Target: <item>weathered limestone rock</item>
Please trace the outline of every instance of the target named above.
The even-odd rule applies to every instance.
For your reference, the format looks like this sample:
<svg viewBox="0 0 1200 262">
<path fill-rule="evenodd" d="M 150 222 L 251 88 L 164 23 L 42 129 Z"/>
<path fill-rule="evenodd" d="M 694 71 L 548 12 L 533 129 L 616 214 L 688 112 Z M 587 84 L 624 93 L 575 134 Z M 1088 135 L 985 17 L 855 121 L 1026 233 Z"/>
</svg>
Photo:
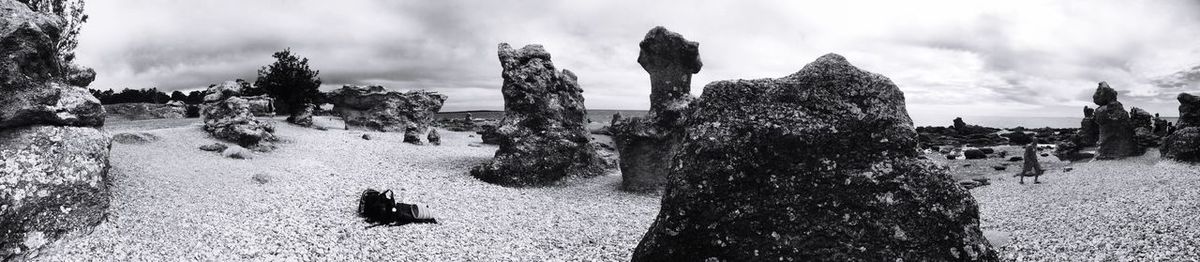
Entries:
<svg viewBox="0 0 1200 262">
<path fill-rule="evenodd" d="M 438 93 L 425 91 L 412 91 L 404 93 L 393 91 L 387 91 L 383 86 L 371 86 L 367 87 L 347 85 L 342 88 L 327 94 L 327 101 L 335 106 L 333 110 L 342 116 L 348 128 L 359 130 L 365 130 L 387 132 L 408 132 L 413 128 L 418 141 L 429 131 L 434 115 L 438 113 L 447 97 Z"/>
<path fill-rule="evenodd" d="M 69 231 L 91 227 L 101 222 L 106 215 L 109 204 L 108 176 L 111 141 L 108 135 L 94 128 L 82 127 L 64 127 L 39 125 L 34 126 L 0 129 L 0 260 L 16 257 L 59 238 Z"/>
<path fill-rule="evenodd" d="M 1200 162 L 1200 97 L 1182 92 L 1177 98 L 1180 103 L 1179 109 L 1180 115 L 1176 125 L 1176 130 L 1169 135 L 1164 141 L 1161 150 L 1163 157 L 1191 163 Z"/>
<path fill-rule="evenodd" d="M 1117 92 L 1105 82 L 1101 82 L 1093 96 L 1094 103 L 1099 106 L 1095 111 L 1094 118 L 1099 130 L 1098 135 L 1098 147 L 1095 159 L 1099 160 L 1114 159 L 1119 159 L 1131 156 L 1141 155 L 1144 151 L 1139 148 L 1135 142 L 1133 129 L 1128 112 L 1124 110 L 1123 106 L 1117 99 Z"/>
<path fill-rule="evenodd" d="M 226 81 L 220 84 L 212 85 L 205 91 L 204 102 L 209 103 L 217 102 L 226 99 L 230 97 L 241 96 L 244 88 L 250 84 L 240 79 L 233 81 Z"/>
<path fill-rule="evenodd" d="M 94 71 L 74 65 L 63 67 L 56 54 L 55 42 L 62 32 L 62 20 L 58 17 L 32 12 L 24 4 L 14 1 L 0 1 L 0 58 L 0 100 L 0 129 L 32 125 L 77 126 L 102 126 L 104 115 L 100 102 L 83 87 L 89 84 L 94 77 Z M 91 77 L 86 76 L 86 72 L 92 72 Z"/>
<path fill-rule="evenodd" d="M 274 100 L 275 99 L 267 95 L 260 95 L 258 96 L 241 96 L 242 99 L 246 100 L 250 108 L 251 114 L 255 116 L 276 116 L 276 110 Z"/>
<path fill-rule="evenodd" d="M 234 96 L 208 104 L 203 109 L 202 116 L 205 125 L 204 129 L 215 137 L 221 139 L 233 142 L 244 147 L 256 147 L 262 142 L 268 142 L 276 140 L 274 133 L 274 127 L 268 123 L 257 120 L 250 111 L 250 105 L 246 99 Z"/>
<path fill-rule="evenodd" d="M 34 125 L 75 126 L 87 126 L 98 127 L 103 125 L 105 112 L 98 99 L 94 97 L 84 88 L 66 85 L 58 82 L 49 82 L 25 87 L 17 86 L 0 86 L 0 129 L 5 128 Z"/>
<path fill-rule="evenodd" d="M 917 135 L 906 111 L 903 93 L 886 77 L 858 69 L 837 54 L 823 56 L 793 75 L 775 79 L 719 81 L 707 85 L 684 124 L 686 131 L 679 154 L 675 156 L 658 218 L 633 253 L 633 261 L 995 261 L 998 256 L 980 230 L 978 207 L 970 194 L 955 183 L 945 169 L 918 157 Z"/>
<path fill-rule="evenodd" d="M 698 73 L 702 66 L 698 52 L 698 43 L 687 40 L 680 35 L 661 27 L 655 27 L 647 33 L 644 39 L 640 44 L 641 50 L 638 61 L 651 77 L 651 109 L 647 118 L 632 117 L 622 122 L 620 114 L 614 115 L 610 130 L 620 156 L 619 164 L 623 178 L 622 186 L 624 190 L 635 191 L 657 190 L 665 184 L 671 156 L 675 154 L 680 139 L 682 118 L 687 112 L 688 103 L 693 99 L 689 92 L 692 74 Z"/>
<path fill-rule="evenodd" d="M 311 104 L 306 104 L 302 106 L 302 108 L 292 115 L 285 120 L 290 123 L 306 127 L 311 127 L 313 124 L 313 115 L 317 105 Z"/>
<path fill-rule="evenodd" d="M 570 176 L 594 176 L 601 172 L 599 158 L 589 142 L 591 137 L 586 128 L 586 110 L 581 89 L 574 74 L 567 70 L 560 71 L 552 64 L 550 54 L 539 45 L 529 45 L 517 50 L 502 42 L 499 46 L 498 56 L 503 68 L 502 76 L 504 80 L 502 90 L 505 101 L 505 115 L 495 130 L 499 146 L 492 161 L 472 169 L 471 174 L 484 181 L 507 186 L 533 186 L 551 184 Z"/>
<path fill-rule="evenodd" d="M 1098 142 L 1099 128 L 1095 121 L 1094 110 L 1086 106 L 1084 108 L 1084 117 L 1081 121 L 1081 127 L 1077 132 L 1077 138 L 1075 143 L 1080 146 L 1093 146 Z"/>
<path fill-rule="evenodd" d="M 174 119 L 185 118 L 187 111 L 186 106 L 173 106 L 169 104 L 141 103 L 122 103 L 120 104 L 113 104 L 103 105 L 104 110 L 109 117 L 116 117 L 131 120 L 164 119 Z"/>
</svg>

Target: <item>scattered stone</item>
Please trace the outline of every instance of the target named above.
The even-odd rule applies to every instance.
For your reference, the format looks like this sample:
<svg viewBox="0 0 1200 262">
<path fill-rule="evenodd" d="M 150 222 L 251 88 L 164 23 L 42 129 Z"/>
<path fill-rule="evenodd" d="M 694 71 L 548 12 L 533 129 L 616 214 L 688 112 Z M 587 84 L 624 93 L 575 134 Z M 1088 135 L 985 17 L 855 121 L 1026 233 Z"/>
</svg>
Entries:
<svg viewBox="0 0 1200 262">
<path fill-rule="evenodd" d="M 779 79 L 719 81 L 706 85 L 703 95 L 692 104 L 679 152 L 674 158 L 658 217 L 634 251 L 631 261 L 693 261 L 720 260 L 737 261 L 816 260 L 995 261 L 999 258 L 979 228 L 979 210 L 972 196 L 952 179 L 947 170 L 928 161 L 917 160 L 917 135 L 905 110 L 903 94 L 887 77 L 861 70 L 849 64 L 843 57 L 833 54 L 823 56 L 796 73 Z"/>
<path fill-rule="evenodd" d="M 133 133 L 119 133 L 112 136 L 113 142 L 123 144 L 145 144 L 160 140 L 158 136 L 149 133 L 139 132 L 135 132 Z"/>
<path fill-rule="evenodd" d="M 381 86 L 359 86 L 348 85 L 326 94 L 327 101 L 334 105 L 333 111 L 341 115 L 348 129 L 364 130 L 384 132 L 406 132 L 411 128 L 416 128 L 418 132 L 424 134 L 431 126 L 434 115 L 439 112 L 447 96 L 435 92 L 421 91 L 400 92 L 387 90 Z"/>
<path fill-rule="evenodd" d="M 267 174 L 263 173 L 258 173 L 252 176 L 252 181 L 253 181 L 259 184 L 266 184 L 272 181 L 273 177 Z"/>
<path fill-rule="evenodd" d="M 229 158 L 238 159 L 249 159 L 253 158 L 253 153 L 249 150 L 240 146 L 234 145 L 228 147 L 221 152 L 222 156 Z"/>
<path fill-rule="evenodd" d="M 479 143 L 471 143 L 467 145 L 470 147 L 482 147 L 483 144 Z"/>
<path fill-rule="evenodd" d="M 1001 165 L 995 165 L 997 166 L 993 166 L 993 169 L 997 171 L 1003 171 L 1007 169 L 1007 166 Z"/>
<path fill-rule="evenodd" d="M 967 149 L 963 151 L 963 155 L 964 155 L 966 159 L 970 160 L 971 159 L 983 159 L 987 158 L 987 157 L 986 153 L 981 150 L 977 149 Z"/>
<path fill-rule="evenodd" d="M 367 140 L 372 140 L 372 137 L 368 134 L 363 134 L 361 137 L 362 139 Z"/>
<path fill-rule="evenodd" d="M 1062 172 L 1069 172 L 1073 170 L 1073 168 L 1071 167 L 1064 167 L 1062 170 Z"/>
<path fill-rule="evenodd" d="M 554 183 L 566 177 L 588 177 L 600 174 L 602 163 L 589 142 L 590 135 L 585 126 L 586 109 L 583 96 L 575 75 L 567 70 L 558 71 L 551 61 L 551 56 L 539 45 L 529 45 L 517 50 L 502 42 L 499 46 L 498 56 L 503 68 L 502 92 L 505 102 L 505 115 L 495 130 L 499 146 L 492 161 L 472 169 L 471 174 L 486 182 L 509 186 L 534 186 Z"/>
<path fill-rule="evenodd" d="M 1015 162 L 1022 161 L 1023 159 L 1023 157 L 1015 156 L 1012 157 L 1007 160 L 1010 162 Z"/>
<path fill-rule="evenodd" d="M 698 44 L 660 26 L 648 31 L 640 45 L 639 64 L 650 74 L 651 84 L 651 110 L 646 118 L 634 117 L 624 120 L 619 113 L 613 116 L 611 131 L 620 157 L 619 166 L 623 177 L 622 188 L 628 191 L 657 191 L 666 183 L 666 175 L 669 171 L 672 156 L 676 153 L 682 131 L 679 127 L 688 109 L 688 103 L 694 99 L 690 94 L 692 74 L 698 73 L 702 66 L 698 51 Z"/>
<path fill-rule="evenodd" d="M 1117 92 L 1105 82 L 1101 82 L 1093 97 L 1094 103 L 1100 106 L 1095 111 L 1095 121 L 1099 129 L 1097 156 L 1094 158 L 1099 160 L 1116 159 L 1139 155 L 1142 153 L 1135 143 L 1133 131 L 1128 113 L 1124 110 L 1123 106 L 1117 99 Z"/>
<path fill-rule="evenodd" d="M 403 142 L 412 144 L 417 145 L 422 145 L 421 137 L 423 134 L 418 128 L 414 127 L 409 127 L 405 132 Z"/>
<path fill-rule="evenodd" d="M 986 154 L 990 154 L 995 153 L 995 149 L 991 148 L 979 148 L 980 151 Z"/>
<path fill-rule="evenodd" d="M 427 137 L 427 141 L 428 140 L 430 144 L 437 146 L 441 145 L 440 136 L 436 129 L 431 129 Z"/>
<path fill-rule="evenodd" d="M 212 144 L 204 145 L 200 146 L 200 149 L 204 151 L 220 152 L 223 151 L 228 148 L 228 146 L 224 144 L 220 143 L 214 143 Z"/>
</svg>

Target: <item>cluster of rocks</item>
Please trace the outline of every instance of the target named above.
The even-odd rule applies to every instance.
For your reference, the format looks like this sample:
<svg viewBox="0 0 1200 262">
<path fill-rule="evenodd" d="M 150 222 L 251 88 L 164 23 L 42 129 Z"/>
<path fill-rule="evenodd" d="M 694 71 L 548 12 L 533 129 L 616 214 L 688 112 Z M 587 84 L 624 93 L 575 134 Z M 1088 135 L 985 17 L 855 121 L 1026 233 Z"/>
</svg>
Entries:
<svg viewBox="0 0 1200 262">
<path fill-rule="evenodd" d="M 1200 162 L 1200 97 L 1182 92 L 1176 99 L 1180 102 L 1179 111 L 1179 118 L 1175 126 L 1173 131 L 1168 131 L 1161 148 L 1164 157 L 1186 162 Z"/>
<path fill-rule="evenodd" d="M 1047 127 L 1031 129 L 1027 129 L 1023 127 L 1018 127 L 1004 130 L 1000 129 L 967 124 L 960 118 L 956 118 L 953 125 L 948 127 L 934 126 L 917 128 L 921 145 L 927 148 L 933 149 L 945 146 L 955 146 L 980 147 L 1006 145 L 1025 145 L 1035 142 L 1043 144 L 1053 144 L 1071 139 L 1076 130 L 1071 128 L 1051 128 Z"/>
<path fill-rule="evenodd" d="M 243 84 L 233 81 L 227 81 L 222 84 L 212 86 L 206 91 L 205 102 L 201 113 L 204 124 L 204 129 L 216 138 L 236 143 L 241 146 L 265 151 L 271 147 L 265 143 L 275 141 L 274 128 L 270 123 L 257 119 L 252 109 L 253 101 L 270 101 L 270 97 L 248 97 L 242 96 Z"/>
<path fill-rule="evenodd" d="M 0 0 L 0 62 L 0 260 L 18 260 L 70 232 L 91 227 L 101 222 L 106 216 L 109 205 L 109 158 L 111 138 L 98 128 L 104 124 L 105 112 L 98 99 L 92 96 L 85 87 L 96 77 L 94 71 L 70 64 L 57 56 L 56 42 L 64 35 L 64 22 L 61 17 L 34 12 L 21 2 L 10 0 Z"/>
<path fill-rule="evenodd" d="M 1139 108 L 1133 107 L 1129 111 L 1125 110 L 1122 103 L 1118 101 L 1118 93 L 1105 82 L 1100 82 L 1093 96 L 1093 101 L 1098 107 L 1094 110 L 1085 106 L 1081 127 L 1070 140 L 1058 143 L 1055 155 L 1064 160 L 1075 161 L 1093 158 L 1098 160 L 1119 159 L 1144 154 L 1147 148 L 1159 146 L 1163 138 L 1173 127 L 1166 121 Z M 1085 151 L 1093 147 L 1095 148 L 1095 154 Z"/>
<path fill-rule="evenodd" d="M 701 98 L 689 98 L 687 80 L 701 68 L 692 43 L 664 29 L 655 28 L 646 36 L 639 61 L 652 76 L 652 111 L 648 117 L 614 121 L 613 132 L 618 140 L 623 165 L 640 165 L 635 172 L 661 172 L 666 182 L 660 213 L 634 252 L 632 261 L 873 260 L 995 260 L 998 256 L 979 230 L 978 208 L 970 194 L 952 180 L 946 169 L 919 158 L 918 137 L 905 108 L 903 94 L 888 78 L 856 68 L 836 53 L 823 56 L 793 75 L 775 79 L 719 81 L 707 85 Z M 630 153 L 641 160 L 627 163 Z"/>
<path fill-rule="evenodd" d="M 502 69 L 503 84 L 502 89 L 506 110 L 503 118 L 494 129 L 494 135 L 490 139 L 500 145 L 492 160 L 472 169 L 470 174 L 484 181 L 507 186 L 536 186 L 554 183 L 566 177 L 582 177 L 598 175 L 603 169 L 603 163 L 590 142 L 590 136 L 586 128 L 586 110 L 581 89 L 574 74 L 567 70 L 558 71 L 551 60 L 551 55 L 539 45 L 530 45 L 515 50 L 505 43 L 500 43 L 498 54 Z"/>
<path fill-rule="evenodd" d="M 381 86 L 360 86 L 348 85 L 325 94 L 326 102 L 334 105 L 333 111 L 342 117 L 348 129 L 367 130 L 385 132 L 405 132 L 405 142 L 417 144 L 428 142 L 434 117 L 440 110 L 447 96 L 435 92 L 423 91 L 413 91 L 405 92 L 389 91 Z"/>
<path fill-rule="evenodd" d="M 130 120 L 163 119 L 178 119 L 187 117 L 188 106 L 180 101 L 172 101 L 164 104 L 146 103 L 127 103 L 103 105 L 105 111 L 108 117 L 118 117 Z"/>
<path fill-rule="evenodd" d="M 651 84 L 651 110 L 646 118 L 633 117 L 622 119 L 619 114 L 614 116 L 610 127 L 607 131 L 612 135 L 620 157 L 619 166 L 623 175 L 622 188 L 631 191 L 648 191 L 660 189 L 667 181 L 666 177 L 671 165 L 671 158 L 679 148 L 683 133 L 680 127 L 689 104 L 693 99 L 690 93 L 692 75 L 700 71 L 702 63 L 699 57 L 698 44 L 662 27 L 656 27 L 649 31 L 640 44 L 639 64 L 650 74 Z"/>
</svg>

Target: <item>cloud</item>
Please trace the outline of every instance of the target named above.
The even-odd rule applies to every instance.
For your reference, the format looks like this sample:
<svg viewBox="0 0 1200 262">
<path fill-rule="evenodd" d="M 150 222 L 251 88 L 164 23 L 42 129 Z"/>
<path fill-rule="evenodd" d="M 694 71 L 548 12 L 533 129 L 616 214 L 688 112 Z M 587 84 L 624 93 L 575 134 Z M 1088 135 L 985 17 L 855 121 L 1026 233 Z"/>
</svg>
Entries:
<svg viewBox="0 0 1200 262">
<path fill-rule="evenodd" d="M 1128 2 L 1111 0 L 1078 2 L 1012 1 L 845 1 L 806 2 L 761 0 L 739 1 L 643 1 L 621 0 L 499 2 L 495 1 L 273 0 L 257 1 L 107 0 L 88 2 L 91 21 L 85 25 L 78 54 L 80 63 L 94 68 L 100 73 L 92 88 L 155 87 L 167 90 L 192 89 L 235 78 L 253 79 L 258 68 L 271 62 L 271 53 L 286 48 L 310 59 L 329 89 L 344 84 L 381 84 L 393 89 L 430 89 L 450 95 L 445 110 L 502 109 L 500 70 L 495 45 L 505 41 L 517 47 L 535 43 L 544 45 L 559 68 L 569 69 L 579 75 L 589 109 L 648 109 L 649 78 L 636 62 L 640 38 L 653 26 L 663 25 L 698 43 L 705 66 L 694 78 L 693 93 L 699 94 L 707 82 L 726 79 L 779 77 L 791 74 L 824 53 L 838 52 L 863 69 L 889 76 L 905 92 L 910 111 L 917 117 L 933 117 L 937 114 L 1075 116 L 1101 80 L 1123 91 L 1121 99 L 1127 105 L 1175 116 L 1175 94 L 1200 88 L 1200 4 L 1189 1 Z"/>
</svg>

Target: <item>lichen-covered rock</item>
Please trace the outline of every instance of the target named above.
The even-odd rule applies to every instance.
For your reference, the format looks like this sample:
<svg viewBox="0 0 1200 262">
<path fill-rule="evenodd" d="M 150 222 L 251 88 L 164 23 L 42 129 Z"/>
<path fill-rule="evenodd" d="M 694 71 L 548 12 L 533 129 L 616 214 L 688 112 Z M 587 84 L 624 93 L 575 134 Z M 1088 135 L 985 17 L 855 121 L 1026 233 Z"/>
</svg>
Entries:
<svg viewBox="0 0 1200 262">
<path fill-rule="evenodd" d="M 1176 97 L 1180 104 L 1179 109 L 1180 116 L 1177 122 L 1175 131 L 1171 133 L 1164 141 L 1161 149 L 1163 157 L 1188 162 L 1200 162 L 1200 97 L 1186 93 L 1182 93 Z"/>
<path fill-rule="evenodd" d="M 702 64 L 699 57 L 698 44 L 660 26 L 648 31 L 640 45 L 639 64 L 650 74 L 651 84 L 651 110 L 646 118 L 633 117 L 622 122 L 620 114 L 614 114 L 612 124 L 608 131 L 612 135 L 620 157 L 619 166 L 623 175 L 622 188 L 631 191 L 642 191 L 657 190 L 665 184 L 670 160 L 677 149 L 681 134 L 680 125 L 691 101 L 690 86 L 692 75 L 700 71 Z"/>
<path fill-rule="evenodd" d="M 204 129 L 215 137 L 221 139 L 233 142 L 245 147 L 254 147 L 263 142 L 275 141 L 274 128 L 268 123 L 257 120 L 250 111 L 250 105 L 247 100 L 234 96 L 208 104 L 203 108 L 202 116 L 205 125 Z"/>
<path fill-rule="evenodd" d="M 0 86 L 0 129 L 31 125 L 81 126 L 98 127 L 104 124 L 105 111 L 99 101 L 84 88 L 66 85 L 56 82 L 48 82 L 27 87 L 13 86 Z"/>
<path fill-rule="evenodd" d="M 0 90 L 23 89 L 43 86 L 46 82 L 64 81 L 62 62 L 57 56 L 56 42 L 64 33 L 62 28 L 64 21 L 59 17 L 35 12 L 29 9 L 26 5 L 16 1 L 6 0 L 0 2 L 0 58 Z"/>
<path fill-rule="evenodd" d="M 304 104 L 302 108 L 287 118 L 286 121 L 290 123 L 306 127 L 311 127 L 313 124 L 313 117 L 316 106 L 312 104 Z"/>
<path fill-rule="evenodd" d="M 1117 100 L 1117 92 L 1105 82 L 1101 82 L 1093 96 L 1094 102 L 1099 106 L 1095 111 L 1094 116 L 1098 129 L 1098 147 L 1095 159 L 1101 160 L 1114 159 L 1119 159 L 1131 156 L 1141 155 L 1144 151 L 1137 146 L 1134 136 L 1134 131 L 1129 114 L 1123 107 L 1122 103 Z"/>
<path fill-rule="evenodd" d="M 502 42 L 499 46 L 498 56 L 503 69 L 502 74 L 503 80 L 502 91 L 505 102 L 505 115 L 496 128 L 496 139 L 500 147 L 491 161 L 472 169 L 471 174 L 486 182 L 509 186 L 534 186 L 550 184 L 572 176 L 595 176 L 602 170 L 598 156 L 590 143 L 590 136 L 586 127 L 586 110 L 581 89 L 574 74 L 567 70 L 560 71 L 552 64 L 550 54 L 539 45 L 529 45 L 517 50 Z"/>
<path fill-rule="evenodd" d="M 166 119 L 176 119 L 185 118 L 187 111 L 186 106 L 173 106 L 169 104 L 141 103 L 121 103 L 119 104 L 113 104 L 103 105 L 104 111 L 108 117 L 121 118 L 129 120 Z"/>
<path fill-rule="evenodd" d="M 326 94 L 327 101 L 335 106 L 333 110 L 341 115 L 347 127 L 351 129 L 387 132 L 409 132 L 410 128 L 414 128 L 418 139 L 425 136 L 432 124 L 434 115 L 439 112 L 447 96 L 427 91 L 413 91 L 405 92 L 387 91 L 383 86 L 371 86 L 367 87 L 347 85 L 339 89 Z"/>
<path fill-rule="evenodd" d="M 109 205 L 108 175 L 111 141 L 108 135 L 94 128 L 80 127 L 39 126 L 0 129 L 0 260 L 13 258 L 56 239 L 73 230 L 82 229 L 100 223 L 106 215 L 106 210 Z"/>
<path fill-rule="evenodd" d="M 210 103 L 217 102 L 228 98 L 242 95 L 244 89 L 250 85 L 249 83 L 239 79 L 234 81 L 226 81 L 220 84 L 211 85 L 204 93 L 204 103 Z"/>
<path fill-rule="evenodd" d="M 955 182 L 945 169 L 925 160 L 918 160 L 917 135 L 906 111 L 903 93 L 886 77 L 858 69 L 836 54 L 825 55 L 793 75 L 775 79 L 717 81 L 706 86 L 702 96 L 693 105 L 679 152 L 670 163 L 672 167 L 659 215 L 632 255 L 634 261 L 995 261 L 998 256 L 980 230 L 978 208 L 972 196 Z"/>
</svg>

